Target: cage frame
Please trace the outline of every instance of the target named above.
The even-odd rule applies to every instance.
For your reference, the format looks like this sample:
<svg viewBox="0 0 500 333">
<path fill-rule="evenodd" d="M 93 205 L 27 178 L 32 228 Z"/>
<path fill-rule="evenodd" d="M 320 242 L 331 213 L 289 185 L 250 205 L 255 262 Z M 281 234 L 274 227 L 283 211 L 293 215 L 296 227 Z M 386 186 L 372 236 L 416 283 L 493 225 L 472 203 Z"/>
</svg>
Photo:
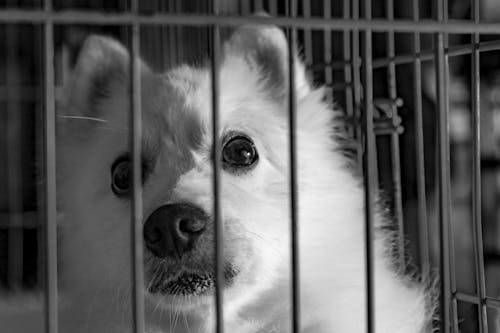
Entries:
<svg viewBox="0 0 500 333">
<path fill-rule="evenodd" d="M 54 25 L 83 24 L 127 26 L 132 30 L 131 65 L 131 104 L 133 180 L 132 232 L 133 265 L 132 272 L 134 289 L 133 298 L 134 311 L 133 320 L 135 332 L 144 332 L 143 276 L 141 235 L 142 207 L 140 184 L 140 146 L 141 130 L 139 48 L 140 43 L 139 28 L 145 25 L 204 26 L 212 27 L 212 96 L 213 142 L 217 143 L 219 81 L 217 73 L 220 43 L 220 27 L 235 26 L 246 24 L 272 24 L 288 29 L 289 48 L 293 50 L 297 29 L 318 29 L 342 31 L 354 41 L 363 41 L 364 51 L 359 60 L 359 43 L 353 43 L 344 56 L 344 61 L 325 65 L 346 69 L 345 75 L 355 73 L 347 81 L 353 84 L 346 92 L 354 96 L 355 105 L 348 107 L 350 113 L 364 103 L 365 157 L 365 194 L 366 210 L 367 312 L 368 332 L 374 332 L 372 257 L 373 194 L 377 186 L 375 171 L 372 75 L 373 69 L 389 66 L 392 74 L 395 65 L 413 63 L 415 87 L 422 87 L 420 75 L 422 62 L 435 59 L 438 102 L 439 146 L 439 200 L 441 259 L 443 332 L 458 332 L 457 300 L 478 305 L 480 332 L 487 332 L 487 307 L 500 309 L 500 299 L 486 296 L 481 216 L 480 123 L 479 78 L 479 61 L 481 52 L 500 50 L 500 42 L 479 42 L 480 34 L 500 34 L 500 23 L 481 22 L 479 18 L 479 0 L 472 0 L 472 20 L 449 20 L 447 16 L 447 0 L 438 0 L 436 4 L 436 18 L 432 20 L 419 20 L 418 0 L 413 0 L 413 16 L 411 20 L 391 19 L 372 19 L 370 14 L 371 0 L 364 0 L 365 16 L 360 15 L 360 1 L 354 1 L 351 13 L 345 12 L 342 18 L 296 17 L 296 1 L 290 1 L 290 16 L 266 18 L 266 17 L 219 15 L 216 2 L 212 14 L 143 14 L 138 11 L 138 0 L 132 0 L 130 13 L 107 13 L 79 10 L 54 11 L 51 0 L 45 0 L 43 8 L 36 10 L 0 9 L 0 24 L 26 24 L 43 25 L 45 108 L 45 171 L 46 265 L 46 332 L 58 333 L 57 290 L 56 193 L 55 154 L 55 103 L 56 91 L 54 81 Z M 450 57 L 471 53 L 472 83 L 473 172 L 471 176 L 473 187 L 473 241 L 477 295 L 458 292 L 453 278 L 454 268 L 450 219 L 450 205 L 449 98 L 448 65 Z M 294 128 L 295 110 L 293 57 L 289 57 L 290 86 L 289 90 L 291 185 L 292 265 L 293 332 L 298 332 L 300 325 L 298 262 L 298 230 L 296 201 L 299 194 L 296 189 Z M 422 223 L 420 233 L 427 235 L 425 184 L 425 169 L 423 161 L 422 89 L 415 89 L 416 142 L 418 158 L 417 171 L 418 213 Z M 386 58 L 372 59 L 371 47 L 373 31 L 389 33 L 388 38 L 394 42 L 394 32 L 412 33 L 414 53 L 406 55 L 394 55 L 390 42 Z M 213 186 L 217 240 L 223 238 L 220 223 L 221 210 L 218 194 L 220 190 L 220 165 L 215 157 Z M 446 35 L 451 34 L 471 34 L 471 44 L 448 47 Z M 435 49 L 431 52 L 420 52 L 420 33 L 434 33 Z M 223 332 L 223 308 L 221 288 L 216 288 L 217 332 Z M 216 241 L 216 262 L 220 263 L 222 256 L 222 242 Z M 363 67 L 364 99 L 360 97 L 361 77 L 357 69 Z M 217 281 L 224 275 L 218 264 Z M 427 263 L 430 254 L 424 251 L 421 255 Z M 220 156 L 220 149 L 215 143 L 215 156 Z M 389 5 L 393 0 L 386 0 Z"/>
</svg>

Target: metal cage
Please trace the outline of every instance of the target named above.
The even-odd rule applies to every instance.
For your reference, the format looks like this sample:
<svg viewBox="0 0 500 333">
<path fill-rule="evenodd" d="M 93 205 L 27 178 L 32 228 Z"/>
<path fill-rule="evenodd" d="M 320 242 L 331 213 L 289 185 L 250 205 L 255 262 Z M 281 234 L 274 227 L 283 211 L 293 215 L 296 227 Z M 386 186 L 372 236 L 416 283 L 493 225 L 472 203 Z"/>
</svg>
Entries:
<svg viewBox="0 0 500 333">
<path fill-rule="evenodd" d="M 0 169 L 3 173 L 5 192 L 0 198 L 0 204 L 6 206 L 0 214 L 0 269 L 0 275 L 6 288 L 26 287 L 26 275 L 39 276 L 33 284 L 46 293 L 45 332 L 58 333 L 57 280 L 55 115 L 56 101 L 61 96 L 59 81 L 64 81 L 64 71 L 58 77 L 55 68 L 67 66 L 70 61 L 63 47 L 55 51 L 55 28 L 72 25 L 105 27 L 112 26 L 127 30 L 131 57 L 131 146 L 133 165 L 132 245 L 133 317 L 134 332 L 144 332 L 142 244 L 141 141 L 140 69 L 136 60 L 147 47 L 148 37 L 158 36 L 159 42 L 175 44 L 175 40 L 183 37 L 180 27 L 206 27 L 206 35 L 197 36 L 194 43 L 201 41 L 209 45 L 212 73 L 212 96 L 213 142 L 217 142 L 219 81 L 218 74 L 221 29 L 246 24 L 274 24 L 287 30 L 290 51 L 300 43 L 310 76 L 327 87 L 328 99 L 338 101 L 345 111 L 349 133 L 359 144 L 354 147 L 354 155 L 363 164 L 366 208 L 366 265 L 368 332 L 374 332 L 372 229 L 376 188 L 382 186 L 388 195 L 396 226 L 401 233 L 397 249 L 402 259 L 400 268 L 413 261 L 424 279 L 429 279 L 434 264 L 440 279 L 440 320 L 435 321 L 441 332 L 459 332 L 460 318 L 464 317 L 472 331 L 492 333 L 495 311 L 500 311 L 498 260 L 500 256 L 500 232 L 495 213 L 489 219 L 482 196 L 496 208 L 495 189 L 485 193 L 499 166 L 495 147 L 486 152 L 485 144 L 494 134 L 484 117 L 481 87 L 481 60 L 484 52 L 500 51 L 500 39 L 482 37 L 500 35 L 500 23 L 480 19 L 482 0 L 461 1 L 467 8 L 463 17 L 450 17 L 451 0 L 424 1 L 410 0 L 398 4 L 393 0 L 294 1 L 266 0 L 194 2 L 192 8 L 180 1 L 160 2 L 117 2 L 111 11 L 100 11 L 98 3 L 79 10 L 46 0 L 22 7 L 14 0 L 0 6 L 0 25 L 4 31 L 5 68 L 15 61 L 13 31 L 20 26 L 36 27 L 41 37 L 39 45 L 32 46 L 44 59 L 36 64 L 43 73 L 35 84 L 44 90 L 16 86 L 15 72 L 4 71 L 6 80 L 0 88 L 0 98 L 5 108 L 2 144 L 5 163 Z M 457 162 L 450 157 L 463 146 L 471 154 L 466 160 L 469 166 L 463 175 L 469 177 L 470 228 L 470 247 L 465 248 L 473 259 L 472 291 L 465 291 L 457 287 L 457 246 L 454 239 L 455 225 L 454 169 Z M 25 209 L 22 183 L 34 179 L 25 176 L 19 166 L 26 157 L 16 147 L 27 143 L 16 136 L 23 123 L 15 102 L 24 98 L 42 101 L 40 114 L 30 122 L 42 124 L 35 137 L 44 143 L 43 149 L 29 151 L 45 162 L 38 169 L 44 180 L 37 190 L 38 208 Z M 298 259 L 298 242 L 297 189 L 295 151 L 295 90 L 289 87 L 290 166 L 292 245 L 292 332 L 299 332 L 300 325 Z M 454 130 L 450 100 L 451 71 L 456 57 L 466 57 L 470 94 L 467 107 L 471 109 L 464 124 L 470 136 L 459 145 L 449 142 Z M 213 190 L 215 220 L 220 221 L 221 209 L 219 199 L 220 147 L 215 143 Z M 426 83 L 423 71 L 429 71 L 434 85 L 434 114 L 426 112 L 424 91 Z M 40 263 L 34 273 L 27 273 L 22 251 L 37 254 Z M 222 332 L 223 310 L 221 288 L 216 287 L 217 332 Z M 27 230 L 38 230 L 38 254 L 22 243 L 28 239 Z M 189 51 L 179 46 L 169 55 L 172 62 L 181 61 Z M 216 264 L 221 262 L 222 242 L 216 241 Z M 271 17 L 252 16 L 261 9 L 271 13 Z M 294 78 L 294 59 L 290 56 L 289 77 Z M 217 265 L 217 281 L 223 281 L 222 265 Z M 487 260 L 493 263 L 491 276 L 487 279 Z M 403 80 L 408 88 L 404 94 L 398 90 Z M 404 51 L 396 49 L 402 39 L 406 41 Z M 463 306 L 472 307 L 472 314 L 464 315 Z M 216 227 L 217 240 L 222 238 L 222 227 Z M 489 295 L 487 283 L 498 293 Z M 159 29 L 146 34 L 140 29 Z M 433 249 L 433 236 L 439 249 Z M 434 146 L 429 148 L 428 137 Z"/>
</svg>

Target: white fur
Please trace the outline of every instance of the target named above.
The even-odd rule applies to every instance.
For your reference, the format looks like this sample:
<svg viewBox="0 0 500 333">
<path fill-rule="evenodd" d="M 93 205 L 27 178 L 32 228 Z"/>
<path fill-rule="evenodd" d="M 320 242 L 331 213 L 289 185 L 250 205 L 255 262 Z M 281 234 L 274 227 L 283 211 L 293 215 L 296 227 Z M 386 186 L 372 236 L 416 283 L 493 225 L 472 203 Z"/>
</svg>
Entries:
<svg viewBox="0 0 500 333">
<path fill-rule="evenodd" d="M 288 122 L 286 100 L 269 94 L 265 83 L 268 73 L 259 71 L 260 64 L 248 53 L 235 47 L 247 41 L 245 33 L 257 35 L 256 48 L 268 48 L 262 52 L 278 52 L 286 65 L 286 40 L 277 28 L 243 28 L 226 44 L 220 75 L 220 99 L 221 137 L 228 131 L 244 132 L 253 139 L 259 153 L 258 166 L 243 175 L 222 171 L 221 198 L 226 236 L 224 249 L 241 270 L 233 285 L 224 292 L 226 332 L 290 332 L 290 255 Z M 119 154 L 127 150 L 127 96 L 124 88 L 115 87 L 109 99 L 92 116 L 102 120 L 98 122 L 61 118 L 58 153 L 60 228 L 60 286 L 63 299 L 60 316 L 62 332 L 130 332 L 130 202 L 118 198 L 110 191 L 110 165 Z M 336 115 L 322 100 L 322 90 L 312 88 L 306 79 L 301 62 L 296 66 L 297 122 L 298 204 L 302 332 L 364 332 L 366 328 L 364 214 L 363 192 L 360 180 L 354 176 L 334 139 Z M 148 217 L 157 207 L 169 202 L 190 202 L 211 213 L 213 199 L 211 187 L 211 90 L 209 69 L 183 66 L 157 77 L 144 67 L 143 76 L 144 132 L 146 136 L 159 136 L 160 155 L 151 178 L 144 187 L 144 218 Z M 375 242 L 375 315 L 376 331 L 382 333 L 420 333 L 428 329 L 431 308 L 424 288 L 399 275 L 393 270 L 388 248 L 389 236 L 378 230 Z M 211 332 L 214 324 L 213 301 L 211 297 L 165 297 L 146 293 L 147 332 Z M 169 183 L 172 161 L 178 157 L 172 133 L 158 133 L 152 118 L 161 119 L 169 106 L 154 94 L 173 90 L 181 99 L 175 112 L 193 112 L 204 128 L 200 147 L 191 151 L 193 166 L 177 178 L 174 185 Z M 79 62 L 79 70 L 87 75 L 94 62 L 102 62 L 101 55 L 123 57 L 123 50 L 116 42 L 100 37 L 91 37 L 84 49 L 91 52 Z M 73 105 L 70 97 L 63 114 L 81 115 L 82 105 Z M 85 85 L 80 81 L 69 90 L 80 95 Z M 387 223 L 379 213 L 376 218 L 377 227 Z M 274 85 L 286 89 L 286 81 Z M 162 88 L 152 92 L 149 85 Z"/>
</svg>

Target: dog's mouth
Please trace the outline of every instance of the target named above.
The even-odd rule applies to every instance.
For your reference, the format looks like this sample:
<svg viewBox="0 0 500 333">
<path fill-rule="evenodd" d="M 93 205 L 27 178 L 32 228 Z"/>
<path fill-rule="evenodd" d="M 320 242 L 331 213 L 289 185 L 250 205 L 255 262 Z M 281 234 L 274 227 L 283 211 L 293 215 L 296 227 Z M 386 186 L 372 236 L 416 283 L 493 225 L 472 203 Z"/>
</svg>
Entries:
<svg viewBox="0 0 500 333">
<path fill-rule="evenodd" d="M 148 289 L 149 292 L 154 294 L 186 296 L 201 296 L 210 294 L 215 287 L 215 276 L 213 273 L 201 272 L 194 272 L 186 271 L 179 274 L 172 275 L 164 272 L 155 275 L 152 280 Z M 231 265 L 226 265 L 224 269 L 224 287 L 230 286 L 233 282 L 234 278 L 238 275 L 239 271 L 238 269 Z"/>
</svg>

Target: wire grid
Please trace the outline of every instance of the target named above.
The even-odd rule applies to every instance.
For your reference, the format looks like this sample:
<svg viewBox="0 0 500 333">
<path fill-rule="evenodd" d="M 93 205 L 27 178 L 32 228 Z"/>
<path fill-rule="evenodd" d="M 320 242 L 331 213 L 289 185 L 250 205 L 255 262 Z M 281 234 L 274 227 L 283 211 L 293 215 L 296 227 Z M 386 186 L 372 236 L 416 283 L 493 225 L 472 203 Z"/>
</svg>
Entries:
<svg viewBox="0 0 500 333">
<path fill-rule="evenodd" d="M 219 27 L 267 23 L 275 24 L 290 30 L 289 45 L 293 46 L 297 29 L 304 30 L 305 58 L 310 70 L 319 67 L 325 70 L 325 83 L 331 86 L 330 100 L 335 89 L 345 91 L 346 113 L 354 119 L 364 119 L 363 126 L 354 126 L 351 133 L 363 142 L 364 151 L 358 150 L 359 156 L 364 158 L 366 217 L 368 308 L 368 332 L 374 332 L 373 303 L 372 257 L 371 248 L 372 237 L 373 195 L 378 183 L 376 157 L 375 135 L 386 133 L 374 123 L 373 69 L 387 68 L 389 80 L 389 106 L 393 112 L 392 129 L 397 127 L 396 86 L 395 65 L 412 64 L 413 72 L 416 145 L 418 208 L 420 254 L 423 277 L 429 277 L 429 251 L 425 184 L 424 137 L 422 114 L 422 96 L 421 67 L 423 61 L 435 60 L 438 108 L 436 119 L 438 126 L 438 189 L 441 259 L 441 332 L 458 332 L 457 301 L 475 304 L 478 310 L 479 332 L 488 332 L 488 308 L 500 308 L 500 299 L 486 296 L 481 211 L 480 126 L 480 81 L 479 60 L 481 51 L 500 50 L 500 42 L 480 42 L 479 35 L 486 33 L 500 33 L 500 23 L 479 22 L 479 1 L 473 1 L 471 21 L 450 21 L 447 16 L 447 0 L 437 0 L 434 21 L 419 20 L 418 0 L 413 0 L 412 20 L 395 20 L 392 13 L 393 0 L 386 0 L 387 19 L 371 19 L 371 0 L 344 2 L 343 18 L 332 18 L 327 9 L 323 18 L 312 17 L 306 1 L 302 6 L 303 17 L 296 17 L 296 3 L 289 3 L 288 16 L 268 18 L 234 15 L 219 16 L 216 4 L 212 14 L 171 14 L 163 13 L 145 14 L 138 12 L 138 2 L 133 0 L 131 12 L 111 13 L 80 11 L 54 11 L 51 2 L 47 0 L 42 10 L 0 9 L 0 23 L 16 24 L 23 23 L 43 25 L 45 95 L 45 149 L 44 154 L 45 192 L 44 199 L 46 226 L 46 289 L 47 293 L 46 332 L 57 332 L 57 267 L 55 165 L 55 100 L 53 35 L 54 25 L 81 24 L 107 25 L 114 24 L 129 27 L 132 31 L 131 56 L 132 87 L 131 102 L 133 109 L 131 120 L 133 127 L 131 141 L 134 170 L 134 204 L 132 209 L 134 238 L 133 247 L 134 307 L 134 328 L 137 333 L 144 330 L 142 278 L 142 251 L 140 229 L 142 218 L 140 183 L 140 78 L 135 60 L 139 57 L 139 26 L 155 25 L 212 26 L 212 62 L 214 142 L 218 118 L 218 74 Z M 450 215 L 450 186 L 449 71 L 449 58 L 466 54 L 472 55 L 472 88 L 473 170 L 472 174 L 473 194 L 473 235 L 477 294 L 458 292 L 455 281 L 455 263 Z M 395 215 L 400 231 L 403 227 L 401 189 L 398 133 L 393 129 L 390 134 L 396 200 Z M 324 30 L 325 50 L 324 63 L 313 63 L 311 37 L 312 29 Z M 413 53 L 396 56 L 394 50 L 394 33 L 410 32 L 413 40 Z M 387 33 L 387 57 L 372 59 L 372 35 L 375 31 Z M 343 32 L 343 61 L 332 61 L 329 32 L 334 30 Z M 471 44 L 448 46 L 448 33 L 471 33 Z M 420 47 L 420 33 L 433 33 L 435 50 L 422 51 Z M 290 88 L 290 150 L 294 152 L 294 93 Z M 298 332 L 300 321 L 297 288 L 293 288 L 294 304 L 292 317 L 294 332 Z M 215 162 L 216 171 L 213 184 L 215 217 L 220 216 L 218 168 Z M 223 306 L 220 288 L 217 288 L 217 332 L 223 332 Z M 330 73 L 335 69 L 343 69 L 345 84 L 336 88 Z M 298 262 L 294 258 L 291 272 L 295 281 L 294 286 L 298 287 Z M 296 226 L 296 209 L 293 203 L 299 194 L 292 190 L 292 225 Z M 291 156 L 291 187 L 295 184 L 294 154 Z M 270 12 L 277 11 L 277 1 L 268 1 Z M 216 242 L 218 263 L 222 254 L 221 242 Z M 400 258 L 405 258 L 403 243 L 400 239 Z M 264 8 L 263 1 L 255 1 L 255 9 Z M 290 57 L 290 76 L 293 77 L 293 57 Z M 297 251 L 298 242 L 293 242 L 293 254 Z M 218 227 L 217 238 L 222 237 L 222 228 Z M 251 8 L 245 7 L 241 11 L 248 13 Z M 10 223 L 16 223 L 14 214 Z M 329 0 L 323 4 L 328 9 Z"/>
</svg>

